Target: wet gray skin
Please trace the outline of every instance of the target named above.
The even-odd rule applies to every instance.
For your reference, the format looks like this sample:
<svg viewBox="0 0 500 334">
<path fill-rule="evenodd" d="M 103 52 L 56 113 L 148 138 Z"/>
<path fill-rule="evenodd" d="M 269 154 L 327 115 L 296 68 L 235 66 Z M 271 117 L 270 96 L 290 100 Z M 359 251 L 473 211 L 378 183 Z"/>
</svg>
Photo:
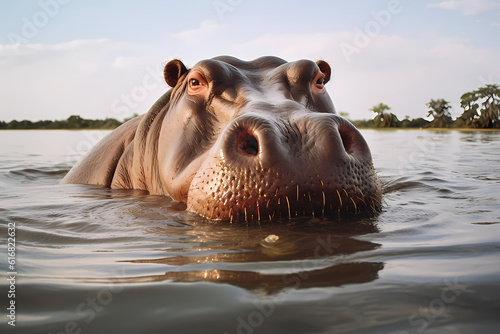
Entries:
<svg viewBox="0 0 500 334">
<path fill-rule="evenodd" d="M 201 61 L 189 70 L 180 60 L 169 61 L 164 70 L 166 82 L 172 87 L 145 115 L 135 118 L 114 131 L 63 179 L 62 183 L 90 183 L 117 188 L 144 189 L 153 194 L 168 195 L 180 202 L 186 203 L 189 210 L 211 219 L 227 221 L 251 221 L 302 216 L 335 216 L 346 213 L 371 213 L 379 211 L 381 206 L 381 184 L 374 170 L 370 151 L 363 137 L 351 123 L 336 114 L 333 104 L 324 86 L 330 80 L 331 70 L 327 62 L 303 60 L 289 63 L 276 57 L 264 57 L 248 62 L 225 56 Z"/>
</svg>

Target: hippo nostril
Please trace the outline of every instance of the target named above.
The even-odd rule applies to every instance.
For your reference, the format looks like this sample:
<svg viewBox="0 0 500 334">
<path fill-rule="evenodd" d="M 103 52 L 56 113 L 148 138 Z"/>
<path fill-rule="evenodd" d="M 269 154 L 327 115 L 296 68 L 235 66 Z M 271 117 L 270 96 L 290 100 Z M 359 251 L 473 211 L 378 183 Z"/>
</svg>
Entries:
<svg viewBox="0 0 500 334">
<path fill-rule="evenodd" d="M 353 152 L 353 142 L 354 140 L 352 131 L 349 127 L 340 125 L 338 128 L 339 133 L 341 137 L 342 143 L 346 152 L 350 154 L 351 153 Z"/>
<path fill-rule="evenodd" d="M 246 130 L 242 130 L 238 133 L 236 145 L 237 152 L 243 155 L 252 156 L 256 156 L 259 151 L 259 145 L 257 139 L 254 135 L 250 133 Z"/>
</svg>

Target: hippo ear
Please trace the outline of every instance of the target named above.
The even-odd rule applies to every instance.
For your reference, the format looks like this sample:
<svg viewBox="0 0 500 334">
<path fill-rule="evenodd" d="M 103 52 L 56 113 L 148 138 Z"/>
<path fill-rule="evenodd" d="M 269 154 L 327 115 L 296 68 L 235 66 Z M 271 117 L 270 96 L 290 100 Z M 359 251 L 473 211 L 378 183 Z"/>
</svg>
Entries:
<svg viewBox="0 0 500 334">
<path fill-rule="evenodd" d="M 330 65 L 326 62 L 322 60 L 318 60 L 316 63 L 321 71 L 325 76 L 324 81 L 325 84 L 330 80 L 331 76 L 331 69 Z"/>
<path fill-rule="evenodd" d="M 180 77 L 185 74 L 188 70 L 183 63 L 179 60 L 175 59 L 167 63 L 164 69 L 164 77 L 167 84 L 172 87 L 175 87 Z"/>
</svg>

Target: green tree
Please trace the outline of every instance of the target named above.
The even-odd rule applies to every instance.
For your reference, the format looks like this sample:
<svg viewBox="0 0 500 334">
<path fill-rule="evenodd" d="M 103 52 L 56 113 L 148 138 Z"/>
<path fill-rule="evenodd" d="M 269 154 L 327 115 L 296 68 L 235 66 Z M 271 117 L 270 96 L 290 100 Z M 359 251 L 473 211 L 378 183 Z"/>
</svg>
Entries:
<svg viewBox="0 0 500 334">
<path fill-rule="evenodd" d="M 18 129 L 19 122 L 17 120 L 13 120 L 7 124 L 7 129 Z"/>
<path fill-rule="evenodd" d="M 475 93 L 479 98 L 484 99 L 484 102 L 482 103 L 481 114 L 479 121 L 481 127 L 486 128 L 490 128 L 497 127 L 499 124 L 500 97 L 500 87 L 496 84 L 488 84 L 476 90 Z"/>
<path fill-rule="evenodd" d="M 461 116 L 458 117 L 455 122 L 457 126 L 474 127 L 476 122 L 476 117 L 478 117 L 477 108 L 478 110 L 479 106 L 476 102 L 479 97 L 475 91 L 464 93 L 461 97 L 461 106 L 464 110 Z"/>
<path fill-rule="evenodd" d="M 429 108 L 427 116 L 433 116 L 434 120 L 430 124 L 431 127 L 435 127 L 442 128 L 447 127 L 452 121 L 450 112 L 447 110 L 451 108 L 449 102 L 443 99 L 438 99 L 436 100 L 432 99 L 426 104 Z"/>
<path fill-rule="evenodd" d="M 391 108 L 387 105 L 383 103 L 379 103 L 378 105 L 373 106 L 370 110 L 377 114 L 374 118 L 374 125 L 377 127 L 393 127 L 400 126 L 400 122 L 399 121 L 395 115 L 389 112 Z"/>
<path fill-rule="evenodd" d="M 67 128 L 71 129 L 75 129 L 82 128 L 83 123 L 83 119 L 80 116 L 76 115 L 72 115 L 66 120 L 67 124 Z"/>
</svg>

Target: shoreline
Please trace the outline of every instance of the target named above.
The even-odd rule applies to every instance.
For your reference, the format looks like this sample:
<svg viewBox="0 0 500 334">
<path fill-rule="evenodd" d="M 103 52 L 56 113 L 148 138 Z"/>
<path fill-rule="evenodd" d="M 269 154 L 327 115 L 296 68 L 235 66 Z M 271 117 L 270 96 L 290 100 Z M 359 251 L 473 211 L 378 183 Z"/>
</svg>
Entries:
<svg viewBox="0 0 500 334">
<path fill-rule="evenodd" d="M 442 131 L 470 131 L 489 132 L 500 131 L 500 128 L 408 128 L 394 127 L 384 128 L 364 127 L 357 127 L 358 130 L 380 130 L 384 131 L 405 130 L 421 130 Z"/>
</svg>

